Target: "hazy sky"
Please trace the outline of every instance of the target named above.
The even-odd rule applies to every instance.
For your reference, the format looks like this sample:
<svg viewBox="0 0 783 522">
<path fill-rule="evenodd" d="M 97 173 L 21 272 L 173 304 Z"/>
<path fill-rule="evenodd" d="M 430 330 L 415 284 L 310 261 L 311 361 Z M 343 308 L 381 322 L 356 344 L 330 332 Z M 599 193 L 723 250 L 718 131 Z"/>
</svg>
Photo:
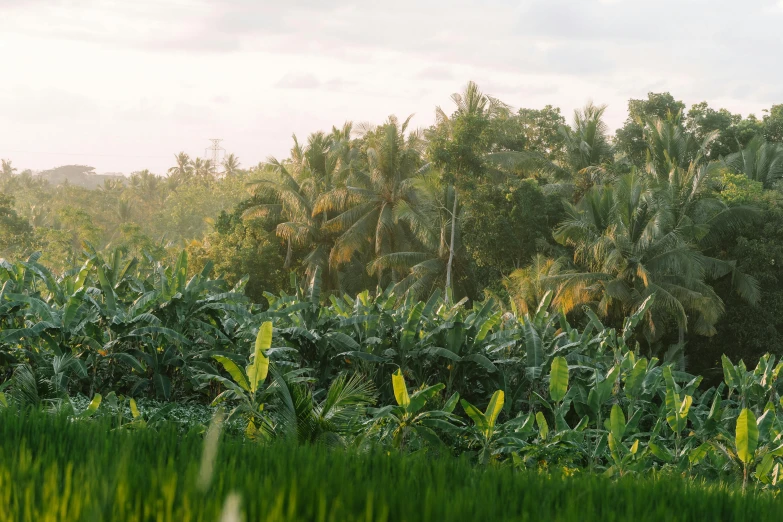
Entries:
<svg viewBox="0 0 783 522">
<path fill-rule="evenodd" d="M 237 154 L 244 165 L 252 165 L 270 155 L 287 156 L 293 132 L 300 136 L 350 120 L 380 123 L 391 113 L 402 117 L 415 112 L 414 125 L 430 125 L 436 105 L 451 108 L 450 95 L 472 79 L 486 91 L 517 107 L 560 106 L 569 119 L 573 109 L 590 99 L 610 105 L 606 116 L 613 129 L 624 121 L 627 99 L 667 90 L 689 104 L 705 100 L 744 115 L 783 102 L 782 38 L 783 0 L 546 0 L 508 1 L 498 0 L 290 1 L 274 0 L 0 0 L 0 52 L 3 58 L 0 86 L 0 157 L 12 159 L 16 167 L 40 169 L 67 163 L 88 163 L 100 172 L 148 169 L 161 174 L 173 163 L 173 154 L 181 150 L 202 157 L 211 137 L 223 138 L 226 150 Z"/>
</svg>

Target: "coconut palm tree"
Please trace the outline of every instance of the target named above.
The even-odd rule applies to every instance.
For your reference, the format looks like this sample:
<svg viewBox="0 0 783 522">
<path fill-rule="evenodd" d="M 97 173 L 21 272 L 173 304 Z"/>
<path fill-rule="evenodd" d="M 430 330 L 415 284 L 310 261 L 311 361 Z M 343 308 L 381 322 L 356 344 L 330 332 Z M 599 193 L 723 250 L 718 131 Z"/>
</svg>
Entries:
<svg viewBox="0 0 783 522">
<path fill-rule="evenodd" d="M 513 311 L 519 316 L 527 315 L 534 311 L 543 300 L 547 292 L 551 291 L 555 292 L 550 305 L 555 310 L 562 309 L 571 310 L 577 304 L 568 300 L 575 295 L 566 293 L 571 289 L 564 285 L 552 285 L 552 281 L 561 276 L 573 273 L 569 268 L 570 263 L 565 259 L 556 259 L 548 258 L 542 254 L 537 254 L 533 259 L 530 265 L 524 268 L 517 269 L 504 279 L 503 284 L 508 292 Z"/>
<path fill-rule="evenodd" d="M 457 108 L 455 112 L 450 118 L 440 107 L 436 107 L 436 120 L 438 128 L 445 131 L 450 141 L 454 140 L 454 126 L 459 119 L 476 119 L 489 121 L 494 118 L 507 115 L 509 111 L 508 106 L 491 96 L 483 93 L 475 82 L 470 81 L 466 86 L 462 93 L 453 93 L 451 98 Z M 452 269 L 456 247 L 458 194 L 457 190 L 453 186 L 446 189 L 453 192 L 450 226 L 449 247 L 449 257 L 446 267 L 446 277 L 445 281 L 446 297 L 448 301 L 453 282 Z M 465 173 L 446 172 L 447 177 L 453 179 L 455 175 Z"/>
<path fill-rule="evenodd" d="M 406 221 L 414 236 L 410 244 L 415 250 L 395 252 L 380 256 L 370 263 L 368 268 L 371 275 L 387 270 L 394 270 L 403 278 L 394 286 L 395 294 L 405 297 L 411 296 L 418 300 L 428 297 L 438 288 L 443 288 L 447 277 L 450 257 L 459 294 L 473 297 L 476 290 L 474 284 L 467 253 L 462 245 L 459 228 L 455 228 L 455 236 L 452 241 L 454 256 L 451 256 L 452 249 L 449 243 L 449 232 L 452 222 L 459 220 L 463 209 L 458 207 L 456 212 L 457 220 L 452 220 L 453 203 L 456 193 L 454 186 L 443 181 L 440 172 L 431 171 L 414 180 L 414 188 L 417 193 L 417 208 L 413 209 L 406 205 L 402 205 L 397 212 L 399 220 Z"/>
<path fill-rule="evenodd" d="M 414 181 L 426 168 L 422 158 L 424 141 L 420 132 L 407 133 L 410 117 L 401 123 L 392 115 L 383 126 L 367 129 L 363 153 L 367 166 L 366 170 L 351 172 L 345 188 L 330 191 L 320 199 L 314 210 L 316 214 L 327 213 L 348 208 L 325 223 L 325 229 L 339 235 L 330 254 L 330 263 L 334 266 L 344 265 L 360 253 L 373 258 L 404 250 L 409 241 L 410 230 L 406 221 L 399 219 L 401 209 L 415 209 L 417 205 Z M 378 269 L 378 282 L 382 281 L 383 269 Z"/>
<path fill-rule="evenodd" d="M 169 176 L 177 183 L 183 182 L 189 179 L 193 173 L 194 169 L 192 162 L 188 154 L 181 152 L 179 154 L 175 155 L 176 165 L 168 169 Z"/>
<path fill-rule="evenodd" d="M 744 174 L 751 180 L 763 183 L 765 189 L 772 188 L 773 184 L 783 178 L 783 145 L 765 141 L 763 137 L 757 136 L 751 140 L 745 148 L 728 156 L 723 160 L 723 164 L 732 171 Z"/>
<path fill-rule="evenodd" d="M 302 260 L 308 279 L 320 268 L 322 280 L 328 288 L 336 287 L 336 275 L 330 271 L 329 255 L 334 239 L 324 227 L 329 218 L 329 209 L 318 208 L 318 204 L 341 185 L 342 180 L 347 173 L 346 164 L 352 155 L 350 143 L 351 125 L 347 124 L 340 130 L 335 130 L 329 135 L 320 132 L 311 134 L 306 145 L 302 146 L 294 135 L 294 144 L 290 154 L 290 159 L 282 162 L 274 158 L 269 158 L 258 176 L 248 183 L 249 190 L 256 194 L 273 196 L 277 202 L 250 207 L 245 213 L 245 217 L 281 216 L 286 220 L 277 226 L 277 235 L 287 240 L 288 248 L 285 264 L 287 269 L 291 264 L 294 245 L 307 247 L 308 252 Z M 339 204 L 332 210 L 343 210 Z"/>
<path fill-rule="evenodd" d="M 232 153 L 225 157 L 222 163 L 223 168 L 225 176 L 234 176 L 240 172 L 240 164 L 239 159 L 236 155 Z"/>
<path fill-rule="evenodd" d="M 213 164 L 212 160 L 206 159 L 206 160 L 196 156 L 192 163 L 192 173 L 195 177 L 200 179 L 205 180 L 209 179 L 213 177 L 214 173 L 215 166 Z"/>
<path fill-rule="evenodd" d="M 717 200 L 701 199 L 682 187 L 700 187 L 709 167 L 693 167 L 687 171 L 677 168 L 668 186 L 636 170 L 618 179 L 612 186 L 594 186 L 577 205 L 566 204 L 567 218 L 555 232 L 555 239 L 574 250 L 574 269 L 564 274 L 546 275 L 537 279 L 558 292 L 558 307 L 568 311 L 581 304 L 590 304 L 600 315 L 617 317 L 639 307 L 649 295 L 656 294 L 655 302 L 648 315 L 649 332 L 653 334 L 659 326 L 671 320 L 678 326 L 680 342 L 689 327 L 702 336 L 715 334 L 715 324 L 725 309 L 723 303 L 708 281 L 731 274 L 734 288 L 743 298 L 755 303 L 759 294 L 757 282 L 737 270 L 733 262 L 710 257 L 704 253 L 704 238 L 716 235 L 734 219 L 733 212 Z M 521 281 L 524 275 L 517 272 L 516 277 Z"/>
<path fill-rule="evenodd" d="M 591 167 L 601 166 L 613 158 L 613 150 L 608 133 L 608 127 L 603 120 L 607 105 L 596 106 L 590 101 L 584 108 L 575 110 L 571 127 L 561 127 L 560 131 L 565 139 L 569 164 L 574 172 L 580 172 Z"/>
<path fill-rule="evenodd" d="M 558 130 L 565 140 L 566 158 L 566 163 L 558 166 L 569 173 L 568 180 L 558 185 L 557 190 L 566 193 L 571 192 L 573 200 L 577 201 L 589 188 L 598 183 L 608 182 L 613 178 L 612 170 L 614 155 L 614 149 L 609 138 L 608 127 L 603 118 L 607 105 L 596 106 L 591 101 L 581 109 L 575 110 L 571 127 L 563 126 Z M 546 170 L 557 172 L 558 168 L 547 168 Z M 563 175 L 557 176 L 562 179 Z"/>
</svg>

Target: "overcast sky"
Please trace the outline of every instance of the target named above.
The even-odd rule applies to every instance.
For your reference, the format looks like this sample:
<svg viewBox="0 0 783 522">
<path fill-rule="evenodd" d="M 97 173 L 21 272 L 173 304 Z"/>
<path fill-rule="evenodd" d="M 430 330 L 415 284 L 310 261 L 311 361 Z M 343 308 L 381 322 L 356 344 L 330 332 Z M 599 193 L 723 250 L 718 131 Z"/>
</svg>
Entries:
<svg viewBox="0 0 783 522">
<path fill-rule="evenodd" d="M 427 127 L 433 120 L 435 105 L 451 108 L 449 96 L 470 80 L 515 107 L 560 106 L 566 116 L 590 99 L 609 105 L 607 120 L 614 129 L 625 120 L 627 99 L 643 97 L 650 91 L 669 91 L 689 104 L 702 101 L 746 115 L 783 102 L 783 38 L 783 0 L 525 0 L 396 0 L 392 1 L 314 0 L 0 0 L 0 157 L 12 159 L 17 168 L 41 169 L 68 163 L 89 164 L 100 172 L 148 169 L 161 174 L 172 165 L 176 151 L 202 156 L 210 138 L 224 138 L 223 146 L 249 167 L 270 155 L 287 156 L 293 132 L 300 136 L 350 120 L 380 123 L 391 113 L 403 117 L 415 112 L 414 124 Z"/>
</svg>

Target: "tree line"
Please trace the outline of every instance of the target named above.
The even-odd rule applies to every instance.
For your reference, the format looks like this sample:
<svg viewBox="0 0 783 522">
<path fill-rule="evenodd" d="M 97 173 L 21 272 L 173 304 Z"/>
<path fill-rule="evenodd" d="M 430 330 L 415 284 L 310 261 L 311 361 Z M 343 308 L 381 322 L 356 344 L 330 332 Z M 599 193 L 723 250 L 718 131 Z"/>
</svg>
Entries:
<svg viewBox="0 0 783 522">
<path fill-rule="evenodd" d="M 366 289 L 393 287 L 395 295 L 423 299 L 439 288 L 448 300 L 496 298 L 509 311 L 524 315 L 551 291 L 551 309 L 579 320 L 590 310 L 609 324 L 618 324 L 652 294 L 657 296 L 645 322 L 642 341 L 650 350 L 698 369 L 718 368 L 721 353 L 752 359 L 781 347 L 783 292 L 778 266 L 783 248 L 780 180 L 783 174 L 783 105 L 775 105 L 760 118 L 744 117 L 700 102 L 689 109 L 668 92 L 629 102 L 628 121 L 612 135 L 603 118 L 606 107 L 590 104 L 576 111 L 570 123 L 553 105 L 538 109 L 515 109 L 469 83 L 448 108 L 436 108 L 436 122 L 427 129 L 412 129 L 411 120 L 392 117 L 379 126 L 347 124 L 294 141 L 289 158 L 272 158 L 244 170 L 233 155 L 220 168 L 181 152 L 165 177 L 141 171 L 124 180 L 106 180 L 99 189 L 49 184 L 30 173 L 16 174 L 9 161 L 3 162 L 0 255 L 14 259 L 42 250 L 46 264 L 62 272 L 81 265 L 87 243 L 100 250 L 119 247 L 134 255 L 169 260 L 185 247 L 196 272 L 210 260 L 232 285 L 249 274 L 246 292 L 256 302 L 289 286 L 292 278 L 307 282 L 319 271 L 325 293 L 355 295 Z"/>
</svg>

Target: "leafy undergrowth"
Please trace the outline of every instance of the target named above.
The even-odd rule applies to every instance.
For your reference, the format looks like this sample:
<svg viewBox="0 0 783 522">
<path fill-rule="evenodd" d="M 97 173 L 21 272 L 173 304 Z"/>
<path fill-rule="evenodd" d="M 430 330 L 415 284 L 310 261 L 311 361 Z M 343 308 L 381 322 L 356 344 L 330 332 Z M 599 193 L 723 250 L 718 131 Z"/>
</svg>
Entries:
<svg viewBox="0 0 783 522">
<path fill-rule="evenodd" d="M 184 435 L 172 424 L 157 430 L 110 430 L 108 422 L 74 420 L 32 411 L 22 415 L 8 411 L 0 414 L 0 522 L 24 520 L 57 521 L 203 521 L 234 520 L 263 521 L 503 521 L 507 520 L 590 521 L 626 521 L 779 520 L 783 502 L 769 493 L 705 483 L 669 475 L 630 476 L 614 481 L 591 475 L 563 476 L 562 471 L 544 474 L 514 470 L 510 467 L 477 468 L 465 459 L 379 452 L 355 454 L 318 446 L 294 446 L 280 443 L 264 446 L 226 437 L 218 445 L 214 460 L 205 457 L 205 436 L 192 431 Z"/>
</svg>

